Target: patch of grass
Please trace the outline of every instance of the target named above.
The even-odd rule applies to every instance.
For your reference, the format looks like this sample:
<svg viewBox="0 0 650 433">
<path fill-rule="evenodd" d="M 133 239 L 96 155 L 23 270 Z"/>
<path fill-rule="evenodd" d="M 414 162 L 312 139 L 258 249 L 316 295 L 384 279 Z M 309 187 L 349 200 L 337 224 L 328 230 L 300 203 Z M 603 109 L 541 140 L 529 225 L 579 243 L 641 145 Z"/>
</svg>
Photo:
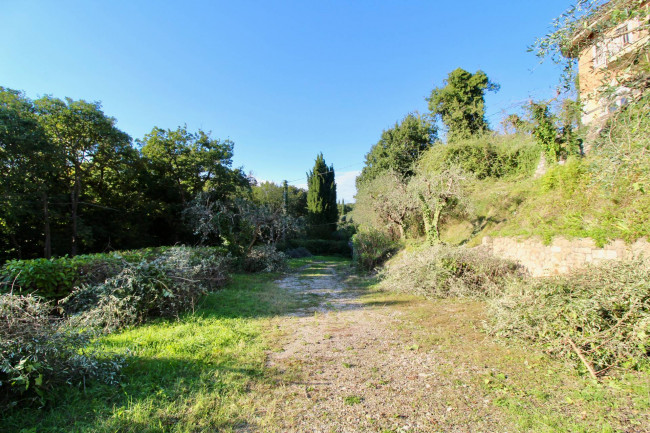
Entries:
<svg viewBox="0 0 650 433">
<path fill-rule="evenodd" d="M 82 390 L 65 387 L 58 389 L 55 401 L 43 409 L 29 408 L 4 412 L 0 421 L 0 432 L 34 431 L 63 432 L 141 432 L 236 431 L 238 426 L 255 424 L 255 411 L 264 405 L 264 392 L 250 393 L 272 386 L 272 373 L 265 367 L 266 353 L 272 343 L 270 331 L 270 318 L 286 313 L 296 306 L 296 300 L 272 282 L 278 275 L 258 274 L 254 275 L 234 275 L 231 283 L 225 288 L 204 298 L 195 313 L 183 315 L 177 320 L 160 320 L 107 336 L 97 342 L 97 348 L 111 352 L 127 350 L 132 354 L 119 387 L 92 383 Z"/>
<path fill-rule="evenodd" d="M 395 330 L 404 333 L 404 338 L 416 342 L 423 353 L 433 351 L 438 354 L 439 364 L 436 368 L 437 374 L 455 383 L 465 383 L 464 394 L 493 407 L 496 416 L 504 416 L 514 424 L 518 431 L 601 433 L 619 431 L 645 431 L 650 422 L 650 383 L 648 371 L 629 372 L 619 376 L 604 378 L 600 384 L 568 367 L 565 363 L 550 357 L 538 348 L 511 341 L 505 346 L 487 336 L 482 330 L 486 317 L 487 306 L 484 301 L 459 298 L 427 300 L 410 295 L 381 291 L 374 285 L 362 299 L 364 303 L 390 305 L 400 313 L 400 328 Z M 439 390 L 441 400 L 445 400 L 448 390 L 442 386 Z"/>
<path fill-rule="evenodd" d="M 360 404 L 363 400 L 363 398 L 359 396 L 355 395 L 348 395 L 350 396 L 345 396 L 343 400 L 346 405 L 353 406 L 353 405 Z"/>
</svg>

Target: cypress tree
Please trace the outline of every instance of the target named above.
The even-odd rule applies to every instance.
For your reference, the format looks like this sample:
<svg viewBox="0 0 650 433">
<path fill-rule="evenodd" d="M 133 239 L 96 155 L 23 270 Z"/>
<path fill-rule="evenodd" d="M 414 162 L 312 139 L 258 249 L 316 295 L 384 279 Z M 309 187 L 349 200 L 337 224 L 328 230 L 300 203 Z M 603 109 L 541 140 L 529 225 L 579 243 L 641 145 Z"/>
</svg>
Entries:
<svg viewBox="0 0 650 433">
<path fill-rule="evenodd" d="M 313 170 L 307 174 L 308 185 L 307 202 L 308 221 L 310 225 L 310 232 L 313 237 L 328 238 L 330 234 L 336 230 L 336 225 L 338 218 L 338 212 L 336 196 L 335 174 L 333 165 L 328 167 L 325 161 L 322 152 L 316 158 Z"/>
</svg>

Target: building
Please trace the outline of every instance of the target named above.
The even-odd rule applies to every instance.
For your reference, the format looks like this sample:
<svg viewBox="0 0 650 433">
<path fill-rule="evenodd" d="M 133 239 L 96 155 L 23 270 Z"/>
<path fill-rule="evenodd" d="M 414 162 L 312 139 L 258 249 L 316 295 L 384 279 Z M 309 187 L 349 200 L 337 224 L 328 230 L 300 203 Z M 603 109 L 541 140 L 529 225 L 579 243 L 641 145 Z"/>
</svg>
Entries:
<svg viewBox="0 0 650 433">
<path fill-rule="evenodd" d="M 579 94 L 583 107 L 582 123 L 588 124 L 600 119 L 621 106 L 626 104 L 630 97 L 636 96 L 647 87 L 647 79 L 650 62 L 650 35 L 648 21 L 650 10 L 650 0 L 627 0 L 607 3 L 592 15 L 589 20 L 582 23 L 583 27 L 574 34 L 565 52 L 566 57 L 578 59 Z M 627 9 L 627 19 L 618 19 L 612 16 L 613 3 L 622 9 Z M 640 75 L 644 75 L 640 85 L 639 81 Z"/>
</svg>

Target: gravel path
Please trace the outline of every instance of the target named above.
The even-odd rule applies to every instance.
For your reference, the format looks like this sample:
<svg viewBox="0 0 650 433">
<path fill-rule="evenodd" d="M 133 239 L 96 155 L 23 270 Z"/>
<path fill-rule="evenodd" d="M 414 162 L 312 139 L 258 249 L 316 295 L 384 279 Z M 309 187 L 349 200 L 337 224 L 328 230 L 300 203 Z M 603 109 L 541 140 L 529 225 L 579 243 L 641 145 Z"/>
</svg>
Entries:
<svg viewBox="0 0 650 433">
<path fill-rule="evenodd" d="M 464 365 L 451 354 L 435 349 L 424 351 L 414 342 L 409 321 L 404 319 L 404 312 L 394 303 L 386 305 L 363 302 L 359 297 L 362 292 L 346 282 L 346 269 L 339 264 L 324 262 L 280 280 L 278 284 L 300 296 L 305 305 L 291 317 L 278 322 L 278 326 L 285 337 L 281 351 L 269 355 L 268 365 L 279 371 L 281 379 L 276 391 L 275 406 L 268 408 L 274 420 L 274 430 L 280 432 L 512 432 L 511 426 L 504 425 L 490 400 L 467 379 L 485 373 L 485 366 Z M 440 314 L 454 315 L 455 311 L 441 311 Z"/>
</svg>

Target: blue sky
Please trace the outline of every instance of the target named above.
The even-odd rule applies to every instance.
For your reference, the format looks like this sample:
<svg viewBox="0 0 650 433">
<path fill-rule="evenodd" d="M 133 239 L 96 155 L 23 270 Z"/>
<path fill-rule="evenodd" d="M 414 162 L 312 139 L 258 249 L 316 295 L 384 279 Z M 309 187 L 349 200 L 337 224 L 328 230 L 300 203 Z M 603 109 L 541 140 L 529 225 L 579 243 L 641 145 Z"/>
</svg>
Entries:
<svg viewBox="0 0 650 433">
<path fill-rule="evenodd" d="M 235 142 L 235 163 L 262 180 L 289 180 L 300 186 L 319 151 L 337 171 L 340 197 L 352 201 L 354 174 L 362 168 L 365 155 L 384 130 L 413 110 L 428 111 L 425 98 L 453 69 L 482 70 L 502 87 L 498 93 L 487 95 L 487 113 L 496 128 L 503 111 L 529 98 L 552 98 L 559 72 L 553 65 L 541 64 L 526 47 L 549 31 L 551 21 L 569 6 L 569 0 L 476 1 L 446 2 L 429 0 L 355 1 L 350 0 L 254 1 L 154 1 L 136 0 L 70 1 L 0 0 L 0 85 L 25 91 L 32 99 L 45 94 L 102 102 L 106 114 L 117 118 L 119 127 L 137 140 L 156 126 L 170 129 L 180 125 L 212 131 L 214 137 L 229 138 Z"/>
</svg>

